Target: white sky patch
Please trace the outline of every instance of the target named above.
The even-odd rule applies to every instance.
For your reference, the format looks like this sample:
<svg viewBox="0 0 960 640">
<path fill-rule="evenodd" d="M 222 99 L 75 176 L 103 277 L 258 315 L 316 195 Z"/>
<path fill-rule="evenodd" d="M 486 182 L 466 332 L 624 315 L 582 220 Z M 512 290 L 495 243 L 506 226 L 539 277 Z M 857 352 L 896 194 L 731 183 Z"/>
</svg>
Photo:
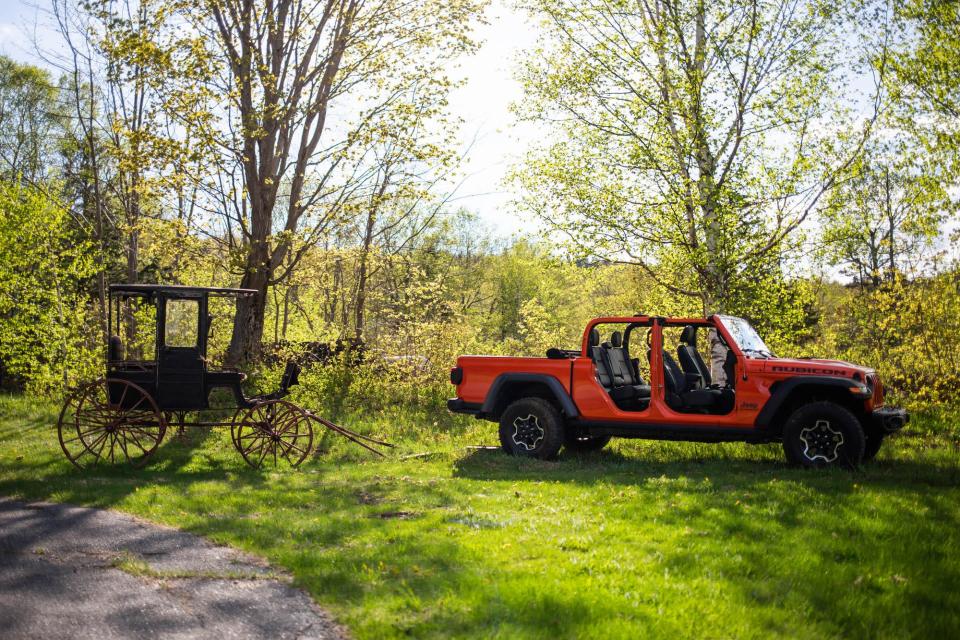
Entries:
<svg viewBox="0 0 960 640">
<path fill-rule="evenodd" d="M 460 136 L 462 149 L 469 150 L 461 168 L 464 175 L 463 183 L 458 190 L 456 203 L 479 214 L 484 222 L 500 235 L 535 232 L 537 221 L 522 217 L 510 204 L 519 195 L 511 185 L 505 184 L 504 179 L 512 165 L 519 162 L 538 134 L 535 126 L 516 122 L 509 105 L 523 98 L 522 85 L 513 77 L 518 55 L 536 43 L 536 26 L 528 22 L 523 14 L 506 6 L 502 0 L 495 0 L 487 13 L 488 24 L 479 26 L 474 35 L 482 44 L 475 54 L 463 60 L 451 73 L 453 77 L 466 79 L 465 84 L 454 91 L 449 100 L 453 115 L 463 120 Z"/>
</svg>

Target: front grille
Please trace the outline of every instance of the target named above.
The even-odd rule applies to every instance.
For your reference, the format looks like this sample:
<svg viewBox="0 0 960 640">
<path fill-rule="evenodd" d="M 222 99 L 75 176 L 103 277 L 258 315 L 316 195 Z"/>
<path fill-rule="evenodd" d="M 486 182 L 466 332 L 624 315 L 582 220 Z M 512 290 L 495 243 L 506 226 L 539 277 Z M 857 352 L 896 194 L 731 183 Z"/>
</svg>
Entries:
<svg viewBox="0 0 960 640">
<path fill-rule="evenodd" d="M 872 388 L 873 392 L 872 401 L 874 406 L 882 406 L 884 401 L 884 389 L 882 384 L 878 377 L 874 375 L 867 376 L 867 384 Z"/>
</svg>

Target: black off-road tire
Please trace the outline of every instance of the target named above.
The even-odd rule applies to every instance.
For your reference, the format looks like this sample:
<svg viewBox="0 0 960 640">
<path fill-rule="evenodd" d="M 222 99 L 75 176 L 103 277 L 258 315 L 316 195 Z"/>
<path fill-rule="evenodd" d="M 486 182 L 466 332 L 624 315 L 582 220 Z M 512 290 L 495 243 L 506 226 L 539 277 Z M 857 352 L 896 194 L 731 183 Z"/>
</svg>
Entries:
<svg viewBox="0 0 960 640">
<path fill-rule="evenodd" d="M 565 449 L 574 452 L 587 452 L 598 451 L 604 448 L 611 440 L 611 436 L 592 436 L 578 435 L 571 431 L 567 433 L 565 444 Z"/>
<path fill-rule="evenodd" d="M 877 431 L 866 432 L 865 448 L 863 458 L 863 462 L 868 462 L 874 460 L 886 438 L 884 433 Z"/>
<path fill-rule="evenodd" d="M 829 401 L 820 401 L 801 406 L 792 413 L 785 424 L 783 434 L 783 446 L 788 462 L 805 467 L 833 467 L 856 468 L 863 461 L 866 438 L 862 426 L 856 416 L 843 406 Z"/>
<path fill-rule="evenodd" d="M 510 404 L 501 415 L 499 433 L 501 445 L 504 451 L 516 456 L 537 458 L 546 460 L 555 458 L 564 442 L 564 422 L 558 410 L 549 401 L 535 397 L 518 399 Z"/>
</svg>

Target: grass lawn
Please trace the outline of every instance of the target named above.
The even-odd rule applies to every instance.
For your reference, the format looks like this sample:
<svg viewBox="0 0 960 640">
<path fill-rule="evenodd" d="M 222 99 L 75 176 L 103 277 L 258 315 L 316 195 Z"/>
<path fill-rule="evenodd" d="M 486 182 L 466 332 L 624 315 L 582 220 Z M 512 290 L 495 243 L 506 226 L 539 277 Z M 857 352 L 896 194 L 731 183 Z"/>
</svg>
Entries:
<svg viewBox="0 0 960 640">
<path fill-rule="evenodd" d="M 785 467 L 780 447 L 617 441 L 603 452 L 548 462 L 515 460 L 495 451 L 467 450 L 466 444 L 496 444 L 495 425 L 445 417 L 429 419 L 374 413 L 342 422 L 401 443 L 397 452 L 384 461 L 335 441 L 325 455 L 292 472 L 258 472 L 246 467 L 223 430 L 169 439 L 147 469 L 75 470 L 58 450 L 55 427 L 58 408 L 44 400 L 0 396 L 0 494 L 108 507 L 169 524 L 261 555 L 285 569 L 359 638 L 416 637 L 582 638 L 740 638 L 780 636 L 795 638 L 960 638 L 960 428 L 921 417 L 885 445 L 878 461 L 857 472 L 811 472 Z"/>
</svg>

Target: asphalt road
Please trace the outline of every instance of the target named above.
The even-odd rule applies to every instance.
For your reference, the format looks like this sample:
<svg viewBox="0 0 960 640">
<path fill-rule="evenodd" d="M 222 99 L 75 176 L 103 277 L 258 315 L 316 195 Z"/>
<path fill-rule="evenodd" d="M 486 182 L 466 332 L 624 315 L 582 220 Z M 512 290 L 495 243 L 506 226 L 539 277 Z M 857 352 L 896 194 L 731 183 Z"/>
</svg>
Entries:
<svg viewBox="0 0 960 640">
<path fill-rule="evenodd" d="M 277 573 L 261 560 L 181 531 L 156 525 L 116 512 L 45 503 L 29 503 L 0 498 L 0 637 L 9 640 L 24 638 L 64 639 L 163 638 L 263 638 L 340 639 L 346 635 L 304 592 L 291 586 L 286 576 Z"/>
</svg>

